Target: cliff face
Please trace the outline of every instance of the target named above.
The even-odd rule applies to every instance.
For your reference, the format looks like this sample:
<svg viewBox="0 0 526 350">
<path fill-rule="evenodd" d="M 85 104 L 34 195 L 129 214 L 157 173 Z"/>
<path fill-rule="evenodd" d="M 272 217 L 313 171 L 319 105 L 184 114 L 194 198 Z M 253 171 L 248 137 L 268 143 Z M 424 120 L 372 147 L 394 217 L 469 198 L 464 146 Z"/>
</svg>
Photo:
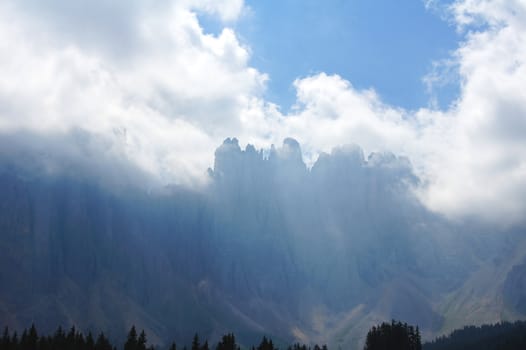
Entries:
<svg viewBox="0 0 526 350">
<path fill-rule="evenodd" d="M 82 329 L 105 330 L 115 337 L 121 336 L 132 323 L 145 329 L 154 343 L 163 344 L 173 339 L 189 344 L 194 331 L 212 339 L 232 330 L 244 344 L 256 342 L 262 334 L 270 334 L 278 341 L 315 341 L 350 347 L 358 345 L 371 323 L 395 318 L 418 324 L 425 334 L 437 334 L 451 317 L 441 305 L 465 286 L 465 280 L 500 254 L 506 243 L 473 245 L 483 239 L 467 229 L 452 225 L 425 210 L 412 195 L 411 188 L 419 180 L 413 175 L 409 161 L 390 154 L 373 154 L 366 159 L 358 147 L 341 148 L 320 157 L 309 171 L 303 163 L 299 144 L 291 139 L 265 156 L 251 147 L 241 151 L 236 139 L 228 139 L 217 151 L 209 187 L 199 191 L 170 188 L 153 195 L 137 189 L 113 189 L 93 181 L 66 176 L 35 175 L 16 170 L 2 170 L 0 180 L 0 320 L 12 327 L 25 327 L 34 322 L 45 331 L 51 331 L 58 325 L 76 325 Z M 513 269 L 506 283 L 508 290 L 520 290 L 522 274 Z M 508 292 L 509 305 L 521 312 L 521 295 Z"/>
</svg>

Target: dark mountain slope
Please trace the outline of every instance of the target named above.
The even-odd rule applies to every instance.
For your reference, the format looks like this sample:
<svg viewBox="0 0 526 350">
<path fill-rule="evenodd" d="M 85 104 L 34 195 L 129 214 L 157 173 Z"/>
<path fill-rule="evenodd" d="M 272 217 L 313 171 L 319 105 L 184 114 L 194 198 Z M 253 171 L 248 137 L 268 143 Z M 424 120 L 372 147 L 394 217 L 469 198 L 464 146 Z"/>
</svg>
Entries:
<svg viewBox="0 0 526 350">
<path fill-rule="evenodd" d="M 492 325 L 484 325 L 479 327 L 471 326 L 452 332 L 450 335 L 438 338 L 432 342 L 424 344 L 423 349 L 426 350 L 514 350 L 526 348 L 526 322 L 518 321 L 514 323 L 505 322 Z"/>
<path fill-rule="evenodd" d="M 197 191 L 169 187 L 152 193 L 135 188 L 114 187 L 85 177 L 28 171 L 21 167 L 2 167 L 0 178 L 0 297 L 0 320 L 13 328 L 27 327 L 33 321 L 45 332 L 50 332 L 59 324 L 87 329 L 109 331 L 112 336 L 120 338 L 132 323 L 145 329 L 155 344 L 177 339 L 179 343 L 188 343 L 195 331 L 211 339 L 233 330 L 243 343 L 256 343 L 262 334 L 270 334 L 278 341 L 331 342 L 335 345 L 354 347 L 362 341 L 370 325 L 386 319 L 403 319 L 420 326 L 425 334 L 435 334 L 445 325 L 444 313 L 437 308 L 447 295 L 449 299 L 463 285 L 465 278 L 481 267 L 501 249 L 501 242 L 482 250 L 470 240 L 480 233 L 462 229 L 425 210 L 412 194 L 411 187 L 418 182 L 407 160 L 390 154 L 373 154 L 366 159 L 358 147 L 341 148 L 323 155 L 309 171 L 301 159 L 301 151 L 296 141 L 289 139 L 265 156 L 251 147 L 241 150 L 236 139 L 229 139 L 217 150 L 208 188 Z"/>
</svg>

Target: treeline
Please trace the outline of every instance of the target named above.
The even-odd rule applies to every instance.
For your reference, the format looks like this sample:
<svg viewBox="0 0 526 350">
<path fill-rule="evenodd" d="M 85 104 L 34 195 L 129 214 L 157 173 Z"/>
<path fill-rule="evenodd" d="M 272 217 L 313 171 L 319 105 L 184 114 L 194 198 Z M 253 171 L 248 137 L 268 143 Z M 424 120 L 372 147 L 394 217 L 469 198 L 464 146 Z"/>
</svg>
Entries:
<svg viewBox="0 0 526 350">
<path fill-rule="evenodd" d="M 473 326 L 467 326 L 462 329 L 453 331 L 450 335 L 440 337 L 432 342 L 424 344 L 424 350 L 507 350 L 526 349 L 526 321 L 519 321 L 512 323 L 506 322 L 498 323 L 493 325 Z"/>
<path fill-rule="evenodd" d="M 390 323 L 383 323 L 377 326 L 373 326 L 367 334 L 364 350 L 420 350 L 422 349 L 420 332 L 418 326 L 414 327 L 406 323 L 396 322 L 394 320 Z"/>
<path fill-rule="evenodd" d="M 425 343 L 422 347 L 419 328 L 393 320 L 391 323 L 385 323 L 372 327 L 367 334 L 364 350 L 429 350 L 507 350 L 526 349 L 526 321 L 518 321 L 513 323 L 505 322 L 492 325 L 484 325 L 479 327 L 469 326 L 453 332 L 449 335 L 440 337 L 431 342 Z M 118 347 L 102 332 L 95 336 L 90 331 L 85 335 L 74 327 L 65 332 L 60 326 L 53 335 L 40 336 L 33 324 L 29 329 L 25 329 L 22 333 L 12 332 L 6 327 L 0 339 L 0 350 L 154 350 L 159 349 L 147 344 L 147 336 L 143 329 L 139 334 L 133 325 L 130 330 L 123 345 Z M 206 339 L 203 343 L 196 333 L 189 349 L 186 345 L 180 349 L 174 341 L 167 350 L 240 350 L 233 332 L 223 336 L 215 346 L 210 346 Z M 264 337 L 258 346 L 252 346 L 250 350 L 278 350 L 270 338 Z M 326 345 L 320 346 L 316 344 L 312 347 L 297 343 L 287 347 L 287 350 L 328 350 Z"/>
<path fill-rule="evenodd" d="M 127 350 L 156 350 L 155 346 L 147 344 L 147 336 L 143 329 L 139 334 L 134 326 L 132 326 L 122 347 L 118 347 L 111 343 L 110 339 L 102 332 L 95 336 L 90 332 L 85 335 L 74 327 L 65 332 L 60 326 L 53 335 L 44 336 L 40 336 L 35 326 L 33 324 L 29 329 L 25 329 L 20 335 L 15 331 L 11 333 L 6 326 L 0 340 L 0 350 L 116 350 L 120 349 Z M 223 336 L 219 342 L 214 346 L 210 346 L 207 340 L 202 343 L 197 333 L 194 336 L 189 350 L 241 350 L 233 333 L 230 333 Z M 278 350 L 271 339 L 263 337 L 258 347 L 252 346 L 250 350 Z M 297 343 L 288 347 L 287 350 L 328 350 L 326 345 L 321 346 L 317 345 L 313 347 Z M 179 348 L 174 341 L 168 348 L 168 350 L 187 350 L 187 346 Z"/>
<path fill-rule="evenodd" d="M 90 332 L 85 336 L 74 327 L 66 332 L 60 326 L 52 336 L 39 336 L 35 326 L 33 324 L 29 329 L 25 329 L 20 335 L 15 331 L 11 334 L 8 328 L 5 328 L 0 341 L 0 350 L 68 350 L 72 349 L 79 350 L 114 350 L 116 349 L 110 342 L 103 332 L 94 337 Z M 141 333 L 144 339 L 144 350 L 146 350 L 146 337 L 144 333 Z M 139 343 L 138 337 L 136 342 Z"/>
</svg>

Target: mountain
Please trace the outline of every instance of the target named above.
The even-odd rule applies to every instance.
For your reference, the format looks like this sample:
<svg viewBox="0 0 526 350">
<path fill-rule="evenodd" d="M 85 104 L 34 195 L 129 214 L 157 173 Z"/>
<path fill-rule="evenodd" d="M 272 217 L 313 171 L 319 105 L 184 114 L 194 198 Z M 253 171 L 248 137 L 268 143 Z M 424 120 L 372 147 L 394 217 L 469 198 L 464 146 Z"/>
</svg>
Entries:
<svg viewBox="0 0 526 350">
<path fill-rule="evenodd" d="M 504 322 L 491 325 L 483 325 L 479 327 L 469 326 L 456 330 L 449 335 L 438 338 L 431 342 L 424 344 L 423 349 L 426 350 L 478 350 L 482 349 L 491 350 L 509 350 L 524 349 L 526 346 L 526 322 L 517 321 L 513 323 Z"/>
<path fill-rule="evenodd" d="M 195 331 L 212 341 L 233 330 L 242 344 L 258 343 L 262 334 L 271 335 L 278 343 L 305 342 L 329 343 L 332 347 L 358 348 L 371 325 L 393 318 L 419 325 L 425 339 L 463 325 L 525 317 L 526 242 L 523 227 L 492 229 L 472 223 L 453 223 L 427 210 L 417 199 L 413 189 L 420 184 L 408 159 L 387 153 L 373 153 L 366 158 L 358 146 L 341 147 L 321 156 L 310 169 L 304 164 L 299 142 L 287 138 L 281 147 L 262 152 L 249 145 L 243 150 L 236 139 L 227 139 L 215 152 L 214 168 L 209 170 L 209 183 L 205 188 L 191 189 L 172 186 L 151 190 L 125 184 L 118 185 L 71 170 L 51 172 L 2 158 L 0 177 L 0 320 L 12 328 L 24 328 L 33 322 L 46 333 L 61 325 L 108 332 L 115 339 L 121 339 L 132 323 L 146 330 L 152 343 L 166 345 L 173 339 L 189 345 Z"/>
</svg>

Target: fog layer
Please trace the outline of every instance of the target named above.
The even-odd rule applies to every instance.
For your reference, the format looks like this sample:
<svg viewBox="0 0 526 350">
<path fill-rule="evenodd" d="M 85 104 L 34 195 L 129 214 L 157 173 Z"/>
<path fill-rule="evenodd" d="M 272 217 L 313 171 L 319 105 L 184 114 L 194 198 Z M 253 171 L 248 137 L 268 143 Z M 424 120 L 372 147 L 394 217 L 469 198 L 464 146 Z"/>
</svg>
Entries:
<svg viewBox="0 0 526 350">
<path fill-rule="evenodd" d="M 155 343 L 164 344 L 173 338 L 188 343 L 195 330 L 212 340 L 231 330 L 245 343 L 255 342 L 264 333 L 280 341 L 327 342 L 334 346 L 358 346 L 371 323 L 395 318 L 419 325 L 426 337 L 466 324 L 524 317 L 525 241 L 523 227 L 500 231 L 473 223 L 454 224 L 427 210 L 417 199 L 412 189 L 420 184 L 408 159 L 388 153 L 372 153 L 366 157 L 359 146 L 340 147 L 320 156 L 310 169 L 304 164 L 299 143 L 289 138 L 279 147 L 260 151 L 249 145 L 243 150 L 236 139 L 227 139 L 216 151 L 207 186 L 198 191 L 180 187 L 165 187 L 163 191 L 147 191 L 132 186 L 116 188 L 74 167 L 68 172 L 51 172 L 6 158 L 2 159 L 0 189 L 0 274 L 0 318 L 13 327 L 23 327 L 35 321 L 40 329 L 53 329 L 58 324 L 108 331 L 118 337 L 133 323 L 146 329 Z"/>
</svg>

